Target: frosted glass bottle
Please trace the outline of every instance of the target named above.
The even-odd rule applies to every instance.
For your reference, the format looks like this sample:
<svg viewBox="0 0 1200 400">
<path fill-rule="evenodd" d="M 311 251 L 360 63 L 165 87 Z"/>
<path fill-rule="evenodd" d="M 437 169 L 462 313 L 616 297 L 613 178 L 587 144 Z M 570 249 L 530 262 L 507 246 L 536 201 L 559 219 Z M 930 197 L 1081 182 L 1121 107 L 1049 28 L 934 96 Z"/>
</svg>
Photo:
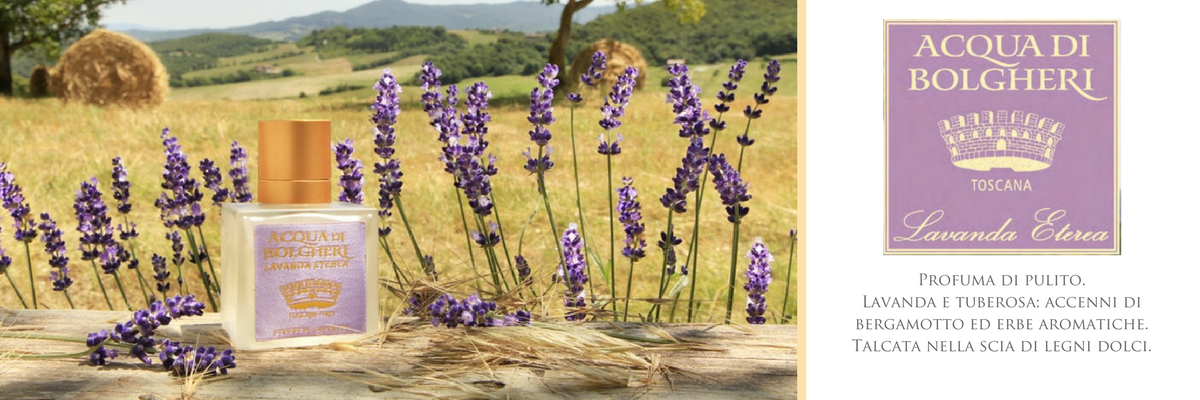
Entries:
<svg viewBox="0 0 1200 400">
<path fill-rule="evenodd" d="M 330 148 L 329 121 L 276 120 L 259 122 L 259 203 L 226 203 L 222 208 L 222 322 L 235 348 L 248 350 L 316 345 L 356 339 L 378 333 L 380 326 L 378 305 L 378 213 L 374 208 L 342 202 L 330 202 Z"/>
</svg>

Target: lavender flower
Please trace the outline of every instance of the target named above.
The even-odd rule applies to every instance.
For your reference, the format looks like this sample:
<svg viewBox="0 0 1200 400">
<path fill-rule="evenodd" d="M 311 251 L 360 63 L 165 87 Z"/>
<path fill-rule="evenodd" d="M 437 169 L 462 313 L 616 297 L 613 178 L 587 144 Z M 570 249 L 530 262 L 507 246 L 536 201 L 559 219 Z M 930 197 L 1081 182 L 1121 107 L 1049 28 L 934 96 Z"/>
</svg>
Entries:
<svg viewBox="0 0 1200 400">
<path fill-rule="evenodd" d="M 751 260 L 745 275 L 747 282 L 743 287 L 747 292 L 747 322 L 751 324 L 761 324 L 765 323 L 766 300 L 765 295 L 772 280 L 770 263 L 775 261 L 760 237 L 745 256 Z"/>
<path fill-rule="evenodd" d="M 62 231 L 58 229 L 55 222 L 48 213 L 40 213 L 41 222 L 38 226 L 42 233 L 41 239 L 45 246 L 45 251 L 49 258 L 49 265 L 57 270 L 50 272 L 50 280 L 52 281 L 55 291 L 63 291 L 73 284 L 73 280 L 68 276 L 69 270 L 67 266 L 68 262 L 67 251 L 62 236 Z"/>
<path fill-rule="evenodd" d="M 152 264 L 154 273 L 153 278 L 155 281 L 157 290 L 165 296 L 165 297 L 170 288 L 170 282 L 169 280 L 170 272 L 167 268 L 166 263 L 166 258 L 156 253 L 152 255 Z"/>
<path fill-rule="evenodd" d="M 700 98 L 700 88 L 693 83 L 689 75 L 686 65 L 675 64 L 667 68 L 668 72 L 673 76 L 668 82 L 669 90 L 666 98 L 668 103 L 672 103 L 673 111 L 676 115 L 674 124 L 680 125 L 679 136 L 685 138 L 696 136 L 702 137 L 711 132 L 706 125 L 711 118 L 706 110 L 704 110 Z"/>
<path fill-rule="evenodd" d="M 531 269 L 526 258 L 522 255 L 518 254 L 515 258 L 515 261 L 519 279 L 520 282 L 527 285 L 532 285 Z"/>
<path fill-rule="evenodd" d="M 488 145 L 485 136 L 488 131 L 486 125 L 491 120 L 490 114 L 485 111 L 489 107 L 488 100 L 492 95 L 486 84 L 479 81 L 468 88 L 465 112 L 461 114 L 462 133 L 451 132 L 444 148 L 442 160 L 446 165 L 446 170 L 455 176 L 455 186 L 461 188 L 468 199 L 468 203 L 476 214 L 485 217 L 491 214 L 493 204 L 489 196 L 491 192 L 490 177 L 498 172 L 494 155 L 488 155 L 485 162 L 484 154 Z"/>
<path fill-rule="evenodd" d="M 212 191 L 211 199 L 214 205 L 219 207 L 229 196 L 229 190 L 222 187 L 222 177 L 220 168 L 216 167 L 212 160 L 205 158 L 200 163 L 199 168 L 202 173 L 205 183 L 205 187 Z"/>
<path fill-rule="evenodd" d="M 489 221 L 489 232 L 485 235 L 476 230 L 472 230 L 470 234 L 472 239 L 483 248 L 491 247 L 499 243 L 500 243 L 500 237 L 497 230 L 497 224 L 493 221 Z"/>
<path fill-rule="evenodd" d="M 398 160 L 392 158 L 394 154 L 395 133 L 393 127 L 400 112 L 398 95 L 402 90 L 389 69 L 385 67 L 379 80 L 373 87 L 379 92 L 371 108 L 375 112 L 371 119 L 375 124 L 374 138 L 375 152 L 383 161 L 374 163 L 374 173 L 380 176 L 379 203 L 379 216 L 385 219 L 390 216 L 394 197 L 400 194 L 402 186 L 400 164 Z M 385 236 L 390 232 L 390 228 L 380 228 L 380 235 Z"/>
<path fill-rule="evenodd" d="M 738 172 L 727 162 L 724 154 L 720 154 L 710 158 L 709 167 L 713 174 L 714 185 L 726 207 L 729 222 L 738 223 L 749 212 L 749 208 L 741 204 L 750 200 L 752 196 L 748 192 L 748 183 L 743 182 Z"/>
<path fill-rule="evenodd" d="M 663 252 L 666 265 L 666 275 L 673 275 L 675 272 L 675 267 L 677 263 L 677 254 L 674 247 L 682 243 L 682 239 L 675 235 L 672 229 L 669 235 L 667 231 L 660 231 L 660 238 L 657 242 L 657 245 Z"/>
<path fill-rule="evenodd" d="M 116 157 L 111 160 L 113 168 L 111 176 L 112 180 L 112 195 L 118 204 L 116 208 L 119 213 L 126 215 L 131 211 L 132 206 L 129 202 L 130 196 L 129 192 L 131 185 L 127 177 L 127 171 L 122 161 L 122 157 Z"/>
<path fill-rule="evenodd" d="M 534 129 L 529 132 L 530 139 L 541 147 L 545 147 L 553 136 L 546 126 L 556 121 L 553 115 L 552 101 L 554 97 L 553 89 L 559 82 L 556 78 L 559 71 L 557 66 L 553 64 L 547 64 L 544 69 L 537 77 L 541 89 L 535 87 L 530 93 L 530 114 L 527 120 L 534 125 Z"/>
<path fill-rule="evenodd" d="M 746 117 L 752 120 L 761 117 L 762 111 L 759 106 L 769 103 L 769 97 L 776 93 L 778 88 L 772 85 L 779 81 L 780 65 L 777 60 L 771 60 L 767 67 L 767 71 L 764 75 L 764 81 L 759 92 L 754 95 L 755 103 L 753 106 L 747 105 L 743 112 Z M 738 143 L 743 146 L 749 146 L 753 144 L 754 140 L 749 138 L 748 131 L 737 138 Z"/>
<path fill-rule="evenodd" d="M 720 102 L 713 107 L 718 113 L 722 114 L 730 110 L 729 103 L 732 103 L 736 97 L 734 92 L 744 75 L 747 64 L 745 60 L 739 59 L 731 68 L 727 76 L 729 80 L 722 84 L 724 90 L 718 92 L 717 98 Z M 726 122 L 718 119 L 714 119 L 708 124 L 715 130 L 724 130 L 726 127 Z"/>
<path fill-rule="evenodd" d="M 37 237 L 37 230 L 30 214 L 31 210 L 23 195 L 22 188 L 16 184 L 14 174 L 7 169 L 7 163 L 0 162 L 0 203 L 10 214 L 14 221 L 14 237 L 18 242 L 30 243 Z"/>
<path fill-rule="evenodd" d="M 166 238 L 171 242 L 171 248 L 173 252 L 172 262 L 177 266 L 181 266 L 186 260 L 182 253 L 184 247 L 182 243 L 182 239 L 178 231 L 173 231 L 166 234 Z"/>
<path fill-rule="evenodd" d="M 180 317 L 202 315 L 205 306 L 190 295 L 186 297 L 177 296 L 150 304 L 148 308 L 135 311 L 131 319 L 123 323 L 117 323 L 112 332 L 103 331 L 87 334 L 86 345 L 96 348 L 88 359 L 94 365 L 102 365 L 117 357 L 117 351 L 107 349 L 102 345 L 108 343 L 123 343 L 132 345 L 128 356 L 141 360 L 144 364 L 151 364 L 150 352 L 157 352 L 165 368 L 181 375 L 187 375 L 195 373 L 227 373 L 227 369 L 235 367 L 232 350 L 227 350 L 219 355 L 214 348 L 193 349 L 189 346 L 181 348 L 179 343 L 168 340 L 159 341 L 153 337 L 159 327 L 169 325 L 172 320 Z"/>
<path fill-rule="evenodd" d="M 12 261 L 10 257 L 6 255 L 5 250 L 0 246 L 0 274 L 6 274 L 7 268 L 11 265 Z"/>
<path fill-rule="evenodd" d="M 546 146 L 544 154 L 540 158 L 535 156 L 531 153 L 531 149 L 527 147 L 526 151 L 521 153 L 526 156 L 527 161 L 523 168 L 532 174 L 547 171 L 554 166 L 554 162 L 550 160 L 550 155 L 553 153 L 552 148 Z"/>
<path fill-rule="evenodd" d="M 80 241 L 81 259 L 85 261 L 100 259 L 108 249 L 119 245 L 113 238 L 113 229 L 111 225 L 111 219 L 107 213 L 107 207 L 98 188 L 98 182 L 94 177 L 87 181 L 81 182 L 80 187 L 75 196 L 74 211 L 78 224 L 77 230 L 81 233 Z M 106 272 L 110 271 L 106 267 Z"/>
<path fill-rule="evenodd" d="M 342 190 L 338 197 L 338 201 L 360 204 L 364 201 L 364 195 L 362 191 L 364 179 L 362 172 L 362 162 L 352 156 L 355 150 L 352 139 L 347 139 L 343 142 L 336 142 L 333 148 L 336 157 L 337 167 L 342 173 L 339 181 L 339 185 Z"/>
<path fill-rule="evenodd" d="M 591 62 L 586 72 L 580 76 L 581 83 L 590 87 L 595 86 L 603 76 L 603 72 L 607 67 L 606 63 L 607 61 L 605 53 L 598 51 L 593 54 Z M 580 103 L 583 99 L 580 93 L 568 93 L 566 98 L 573 103 Z"/>
<path fill-rule="evenodd" d="M 571 321 L 582 320 L 586 315 L 577 309 L 586 307 L 584 284 L 588 282 L 586 258 L 583 253 L 583 241 L 578 233 L 576 224 L 571 223 L 568 228 L 563 234 L 561 242 L 565 264 L 558 267 L 557 275 L 566 287 L 565 291 L 564 304 L 567 309 L 566 320 Z"/>
<path fill-rule="evenodd" d="M 436 327 L 444 324 L 447 328 L 454 328 L 460 325 L 465 326 L 484 327 L 514 325 L 528 325 L 531 318 L 530 314 L 522 310 L 512 314 L 500 316 L 496 312 L 497 306 L 495 302 L 481 300 L 476 293 L 460 301 L 448 294 L 443 294 L 428 306 L 431 323 Z"/>
<path fill-rule="evenodd" d="M 619 220 L 624 226 L 624 230 L 626 234 L 625 247 L 621 253 L 635 262 L 645 256 L 645 241 L 642 237 L 645 227 L 641 221 L 641 205 L 637 199 L 638 193 L 633 186 L 633 180 L 630 176 L 622 179 L 624 187 L 616 189 L 619 199 L 616 208 Z"/>
<path fill-rule="evenodd" d="M 161 217 L 166 227 L 173 228 L 187 229 L 193 226 L 199 226 L 204 222 L 205 216 L 200 206 L 203 196 L 197 186 L 197 182 L 190 177 L 190 165 L 176 137 L 170 136 L 170 129 L 164 128 L 161 135 L 163 141 L 165 160 L 162 176 L 163 180 L 161 186 L 164 190 L 155 202 L 155 206 L 160 209 Z"/>
<path fill-rule="evenodd" d="M 615 133 L 616 137 L 610 144 L 605 136 L 612 136 L 614 130 L 621 126 L 619 118 L 623 116 L 625 109 L 632 95 L 638 72 L 636 68 L 631 66 L 626 68 L 624 73 L 618 78 L 601 109 L 604 116 L 599 122 L 599 126 L 606 131 L 599 137 L 599 154 L 612 155 L 620 154 L 621 150 L 618 143 L 624 139 L 620 133 Z"/>
<path fill-rule="evenodd" d="M 229 171 L 229 176 L 233 187 L 232 196 L 233 202 L 238 203 L 247 203 L 254 199 L 249 187 L 249 173 L 247 163 L 247 154 L 244 148 L 236 140 L 231 144 L 230 159 L 231 167 Z"/>
<path fill-rule="evenodd" d="M 700 136 L 692 136 L 685 156 L 682 160 L 682 166 L 676 169 L 676 174 L 672 181 L 674 185 L 666 190 L 666 192 L 660 199 L 661 205 L 677 213 L 684 213 L 687 209 L 687 195 L 698 189 L 700 174 L 704 171 L 709 155 L 710 149 L 704 146 Z"/>
</svg>

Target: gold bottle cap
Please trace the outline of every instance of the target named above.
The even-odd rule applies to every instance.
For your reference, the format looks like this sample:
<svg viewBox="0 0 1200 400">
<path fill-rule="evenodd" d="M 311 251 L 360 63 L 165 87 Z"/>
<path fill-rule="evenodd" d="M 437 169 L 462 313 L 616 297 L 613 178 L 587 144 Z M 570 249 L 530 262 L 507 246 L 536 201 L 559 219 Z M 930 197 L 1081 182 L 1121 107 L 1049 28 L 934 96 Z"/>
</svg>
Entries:
<svg viewBox="0 0 1200 400">
<path fill-rule="evenodd" d="M 259 202 L 272 204 L 331 203 L 331 124 L 329 120 L 260 120 L 259 125 L 259 150 L 258 167 L 259 171 L 258 194 Z"/>
</svg>

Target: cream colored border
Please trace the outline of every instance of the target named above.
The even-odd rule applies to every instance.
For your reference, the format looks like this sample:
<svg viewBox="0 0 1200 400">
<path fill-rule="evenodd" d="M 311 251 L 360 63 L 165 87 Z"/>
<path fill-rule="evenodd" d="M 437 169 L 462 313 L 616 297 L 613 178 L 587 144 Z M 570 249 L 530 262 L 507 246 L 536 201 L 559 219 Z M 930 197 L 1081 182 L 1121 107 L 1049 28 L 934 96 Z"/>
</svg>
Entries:
<svg viewBox="0 0 1200 400">
<path fill-rule="evenodd" d="M 1119 255 L 1121 240 L 1120 207 L 1120 188 L 1119 113 L 1120 91 L 1119 78 L 1120 64 L 1119 41 L 1119 20 L 1069 20 L 1065 21 L 1047 20 L 884 20 L 884 98 L 885 145 L 884 150 L 885 187 L 884 218 L 884 255 L 901 254 L 927 255 L 946 254 L 962 254 L 985 255 L 1008 254 L 1034 255 L 1039 254 L 1062 255 Z M 1114 109 L 1113 162 L 1114 184 L 1113 211 L 1114 247 L 1109 249 L 928 249 L 894 249 L 890 247 L 890 186 L 889 158 L 890 140 L 888 117 L 888 90 L 890 85 L 888 73 L 888 37 L 890 25 L 1100 25 L 1113 27 L 1114 73 L 1114 91 L 1113 100 Z"/>
</svg>

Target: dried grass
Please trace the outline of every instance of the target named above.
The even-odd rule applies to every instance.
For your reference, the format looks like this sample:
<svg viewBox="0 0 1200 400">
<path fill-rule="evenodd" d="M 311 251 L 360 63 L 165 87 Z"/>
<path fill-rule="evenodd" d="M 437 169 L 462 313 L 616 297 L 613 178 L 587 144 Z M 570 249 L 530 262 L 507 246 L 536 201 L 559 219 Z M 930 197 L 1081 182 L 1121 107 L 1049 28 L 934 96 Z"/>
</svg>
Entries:
<svg viewBox="0 0 1200 400">
<path fill-rule="evenodd" d="M 63 53 L 57 66 L 56 89 L 58 97 L 63 100 L 102 106 L 115 105 L 130 108 L 154 107 L 162 103 L 169 92 L 168 73 L 154 51 L 144 44 L 126 35 L 98 28 L 82 38 Z"/>
<path fill-rule="evenodd" d="M 393 390 L 409 394 L 442 398 L 501 398 L 521 395 L 503 390 L 521 380 L 539 380 L 546 389 L 586 386 L 604 388 L 651 388 L 669 380 L 670 374 L 680 371 L 663 363 L 659 353 L 665 351 L 722 351 L 710 346 L 680 341 L 659 327 L 649 324 L 639 325 L 640 333 L 635 333 L 604 330 L 594 324 L 536 323 L 532 326 L 454 329 L 432 328 L 425 321 L 406 319 L 393 323 L 390 331 L 381 336 L 386 341 L 425 342 L 413 356 L 398 360 L 411 364 L 412 370 L 397 374 L 346 366 L 343 371 L 328 374 L 369 385 L 376 391 Z"/>
<path fill-rule="evenodd" d="M 569 73 L 566 78 L 566 88 L 576 88 L 579 84 L 581 75 L 585 73 L 591 64 L 592 55 L 597 51 L 603 51 L 607 57 L 607 66 L 600 81 L 597 86 L 605 90 L 611 87 L 616 81 L 618 76 L 623 73 L 627 66 L 632 66 L 638 69 L 639 74 L 636 80 L 636 89 L 642 89 L 647 78 L 647 62 L 639 50 L 631 45 L 608 39 L 603 39 L 589 45 L 577 54 L 572 63 Z"/>
</svg>

